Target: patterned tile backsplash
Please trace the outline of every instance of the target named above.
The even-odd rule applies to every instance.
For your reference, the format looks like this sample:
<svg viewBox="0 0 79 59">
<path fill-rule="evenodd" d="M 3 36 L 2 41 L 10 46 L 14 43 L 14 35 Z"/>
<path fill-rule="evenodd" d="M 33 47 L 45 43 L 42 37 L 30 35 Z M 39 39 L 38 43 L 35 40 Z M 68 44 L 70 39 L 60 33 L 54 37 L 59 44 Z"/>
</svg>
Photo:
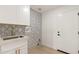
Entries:
<svg viewBox="0 0 79 59">
<path fill-rule="evenodd" d="M 0 24 L 0 37 L 3 37 L 16 35 L 25 35 L 25 30 L 26 26 L 24 25 L 17 25 L 5 24 Z"/>
</svg>

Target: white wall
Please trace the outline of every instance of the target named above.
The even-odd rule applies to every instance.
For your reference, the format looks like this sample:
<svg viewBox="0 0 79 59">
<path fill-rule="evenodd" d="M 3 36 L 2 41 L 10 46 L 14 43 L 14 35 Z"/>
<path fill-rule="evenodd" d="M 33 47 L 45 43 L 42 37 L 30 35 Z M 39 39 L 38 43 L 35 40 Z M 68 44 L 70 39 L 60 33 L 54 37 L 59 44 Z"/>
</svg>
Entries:
<svg viewBox="0 0 79 59">
<path fill-rule="evenodd" d="M 58 48 L 66 52 L 71 53 L 78 53 L 78 48 L 79 50 L 78 46 L 79 48 L 78 42 L 79 38 L 78 37 L 78 30 L 79 32 L 78 26 L 79 28 L 78 24 L 79 20 L 78 22 L 79 16 L 77 14 L 79 11 L 79 6 L 63 6 L 65 7 L 57 8 L 59 9 L 49 11 L 42 13 L 42 44 L 55 49 L 59 49 Z M 59 38 L 57 35 L 57 31 L 60 31 L 61 36 Z"/>
</svg>

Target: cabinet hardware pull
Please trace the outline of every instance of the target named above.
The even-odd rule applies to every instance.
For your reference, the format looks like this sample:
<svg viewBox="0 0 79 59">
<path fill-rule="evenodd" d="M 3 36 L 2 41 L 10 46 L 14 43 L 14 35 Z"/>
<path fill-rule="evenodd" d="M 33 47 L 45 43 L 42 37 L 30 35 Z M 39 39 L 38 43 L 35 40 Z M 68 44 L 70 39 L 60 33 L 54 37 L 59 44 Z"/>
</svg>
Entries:
<svg viewBox="0 0 79 59">
<path fill-rule="evenodd" d="M 16 54 L 20 54 L 20 49 L 17 48 L 16 50 Z"/>
</svg>

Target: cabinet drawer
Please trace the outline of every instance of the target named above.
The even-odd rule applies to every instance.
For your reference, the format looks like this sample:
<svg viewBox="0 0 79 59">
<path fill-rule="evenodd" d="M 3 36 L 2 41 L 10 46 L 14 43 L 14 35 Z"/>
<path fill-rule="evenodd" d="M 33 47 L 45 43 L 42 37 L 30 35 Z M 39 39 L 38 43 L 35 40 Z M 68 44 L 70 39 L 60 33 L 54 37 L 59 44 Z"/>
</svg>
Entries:
<svg viewBox="0 0 79 59">
<path fill-rule="evenodd" d="M 24 45 L 20 47 L 18 47 L 15 49 L 10 50 L 6 51 L 1 51 L 1 54 L 27 54 L 27 47 L 28 46 Z"/>
<path fill-rule="evenodd" d="M 15 49 L 14 50 L 4 51 L 0 53 L 2 54 L 15 54 L 16 53 Z"/>
</svg>

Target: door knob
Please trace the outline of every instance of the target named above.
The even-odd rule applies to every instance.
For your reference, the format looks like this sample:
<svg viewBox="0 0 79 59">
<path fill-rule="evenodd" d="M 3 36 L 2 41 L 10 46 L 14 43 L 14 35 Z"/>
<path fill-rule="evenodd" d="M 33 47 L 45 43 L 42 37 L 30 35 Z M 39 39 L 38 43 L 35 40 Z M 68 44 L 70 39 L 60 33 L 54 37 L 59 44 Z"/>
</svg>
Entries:
<svg viewBox="0 0 79 59">
<path fill-rule="evenodd" d="M 56 34 L 59 36 L 60 36 L 60 34 Z"/>
<path fill-rule="evenodd" d="M 56 33 L 61 33 L 59 31 Z"/>
<path fill-rule="evenodd" d="M 57 31 L 57 36 L 60 36 L 60 31 Z"/>
</svg>

